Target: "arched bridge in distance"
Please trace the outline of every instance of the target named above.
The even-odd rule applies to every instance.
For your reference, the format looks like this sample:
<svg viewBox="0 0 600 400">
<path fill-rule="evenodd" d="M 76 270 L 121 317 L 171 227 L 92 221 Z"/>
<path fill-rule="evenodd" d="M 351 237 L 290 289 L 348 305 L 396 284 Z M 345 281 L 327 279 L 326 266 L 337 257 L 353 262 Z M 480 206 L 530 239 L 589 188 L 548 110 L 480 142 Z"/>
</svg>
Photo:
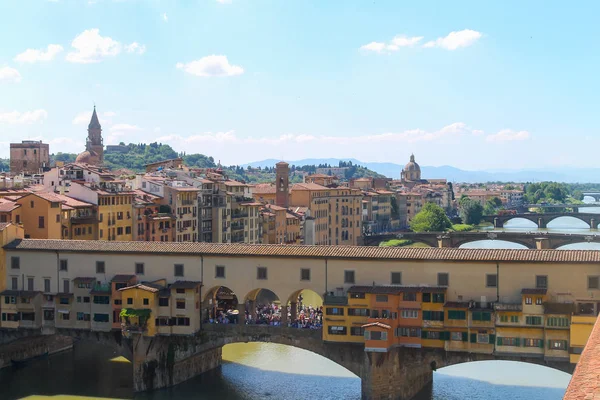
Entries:
<svg viewBox="0 0 600 400">
<path fill-rule="evenodd" d="M 499 215 L 493 215 L 483 216 L 482 220 L 493 224 L 495 228 L 502 228 L 507 221 L 517 218 L 525 219 L 533 222 L 540 228 L 546 228 L 548 223 L 560 217 L 570 217 L 578 219 L 586 223 L 590 226 L 590 229 L 597 229 L 600 218 L 600 214 L 596 213 L 572 212 L 552 212 L 550 213 L 531 213 Z"/>
<path fill-rule="evenodd" d="M 468 243 L 484 240 L 498 240 L 505 241 L 522 245 L 530 249 L 556 249 L 569 244 L 590 243 L 600 243 L 600 235 L 559 233 L 533 232 L 498 232 L 473 231 L 469 232 L 406 232 L 395 234 L 363 236 L 363 245 L 368 246 L 377 246 L 383 241 L 394 239 L 406 239 L 426 244 L 432 247 L 449 247 L 456 248 Z"/>
</svg>

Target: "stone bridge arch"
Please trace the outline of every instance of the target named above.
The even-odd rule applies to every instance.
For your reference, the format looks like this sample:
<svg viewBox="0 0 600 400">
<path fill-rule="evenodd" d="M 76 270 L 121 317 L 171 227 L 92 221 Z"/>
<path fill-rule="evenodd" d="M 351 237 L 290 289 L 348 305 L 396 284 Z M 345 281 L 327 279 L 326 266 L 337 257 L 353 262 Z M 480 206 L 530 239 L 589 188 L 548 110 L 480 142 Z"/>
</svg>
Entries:
<svg viewBox="0 0 600 400">
<path fill-rule="evenodd" d="M 535 249 L 536 247 L 535 240 L 532 238 L 517 239 L 509 238 L 503 238 L 493 239 L 482 237 L 468 237 L 466 238 L 457 240 L 453 243 L 453 247 L 460 248 L 462 245 L 475 242 L 484 241 L 491 241 L 489 240 L 500 242 L 512 243 L 521 245 L 528 249 Z"/>
<path fill-rule="evenodd" d="M 546 225 L 551 222 L 557 219 L 565 217 L 568 218 L 572 218 L 577 219 L 587 224 L 589 228 L 594 229 L 597 227 L 595 226 L 591 226 L 591 222 L 589 217 L 585 214 L 580 215 L 579 213 L 575 213 L 571 215 L 551 215 L 547 217 L 546 216 L 545 223 Z M 600 217 L 600 215 L 597 216 Z"/>
</svg>

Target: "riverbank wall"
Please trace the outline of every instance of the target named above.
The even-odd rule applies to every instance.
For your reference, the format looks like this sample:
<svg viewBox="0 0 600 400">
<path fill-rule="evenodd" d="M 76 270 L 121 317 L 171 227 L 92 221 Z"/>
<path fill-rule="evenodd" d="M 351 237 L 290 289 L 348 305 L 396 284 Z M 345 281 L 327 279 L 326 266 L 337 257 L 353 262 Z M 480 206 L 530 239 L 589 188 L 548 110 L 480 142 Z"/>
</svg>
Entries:
<svg viewBox="0 0 600 400">
<path fill-rule="evenodd" d="M 11 366 L 13 361 L 23 361 L 42 356 L 55 354 L 62 351 L 66 351 L 73 348 L 73 338 L 65 336 L 55 335 L 50 336 L 30 336 L 12 341 L 6 344 L 0 345 L 0 369 Z"/>
</svg>

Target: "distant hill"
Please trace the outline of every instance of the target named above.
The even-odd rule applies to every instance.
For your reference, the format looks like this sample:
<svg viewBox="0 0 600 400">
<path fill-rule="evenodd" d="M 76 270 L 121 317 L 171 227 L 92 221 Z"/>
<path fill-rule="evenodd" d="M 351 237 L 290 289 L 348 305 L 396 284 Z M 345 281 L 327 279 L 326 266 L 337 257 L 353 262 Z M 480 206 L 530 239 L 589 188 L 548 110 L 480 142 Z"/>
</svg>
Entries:
<svg viewBox="0 0 600 400">
<path fill-rule="evenodd" d="M 575 169 L 571 168 L 558 170 L 546 169 L 532 170 L 528 169 L 520 170 L 480 171 L 469 171 L 450 166 L 421 166 L 422 175 L 423 179 L 444 178 L 454 182 L 493 182 L 497 181 L 508 182 L 525 182 L 552 181 L 572 183 L 578 182 L 583 183 L 600 183 L 600 169 Z M 383 162 L 364 162 L 354 159 L 322 158 L 324 159 L 303 159 L 295 161 L 285 160 L 291 165 L 316 165 L 325 163 L 338 166 L 339 161 L 350 161 L 354 164 L 358 164 L 387 177 L 399 179 L 403 165 Z M 280 160 L 269 159 L 242 165 L 242 167 L 272 167 Z"/>
</svg>

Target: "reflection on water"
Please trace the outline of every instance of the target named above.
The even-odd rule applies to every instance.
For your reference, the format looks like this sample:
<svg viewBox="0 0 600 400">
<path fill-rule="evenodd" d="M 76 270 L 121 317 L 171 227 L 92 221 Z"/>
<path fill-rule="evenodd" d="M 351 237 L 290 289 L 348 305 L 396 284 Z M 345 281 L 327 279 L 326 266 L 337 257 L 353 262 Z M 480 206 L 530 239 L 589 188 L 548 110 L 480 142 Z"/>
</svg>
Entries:
<svg viewBox="0 0 600 400">
<path fill-rule="evenodd" d="M 135 399 L 170 400 L 203 400 L 314 399 L 342 399 L 359 400 L 361 395 L 360 381 L 357 377 L 337 364 L 310 352 L 283 345 L 260 343 L 226 345 L 223 350 L 224 363 L 221 369 L 190 380 L 172 388 L 136 395 Z M 117 356 L 100 345 L 78 345 L 73 352 L 60 354 L 44 360 L 39 360 L 22 369 L 7 369 L 0 371 L 1 399 L 15 399 L 35 394 L 42 395 L 54 395 L 61 394 L 128 399 L 133 397 L 131 363 L 109 361 Z M 540 400 L 561 400 L 569 380 L 569 375 L 540 366 L 512 362 L 488 361 L 463 364 L 442 369 L 434 374 L 434 382 L 417 395 L 417 400 L 507 399 Z"/>
</svg>

